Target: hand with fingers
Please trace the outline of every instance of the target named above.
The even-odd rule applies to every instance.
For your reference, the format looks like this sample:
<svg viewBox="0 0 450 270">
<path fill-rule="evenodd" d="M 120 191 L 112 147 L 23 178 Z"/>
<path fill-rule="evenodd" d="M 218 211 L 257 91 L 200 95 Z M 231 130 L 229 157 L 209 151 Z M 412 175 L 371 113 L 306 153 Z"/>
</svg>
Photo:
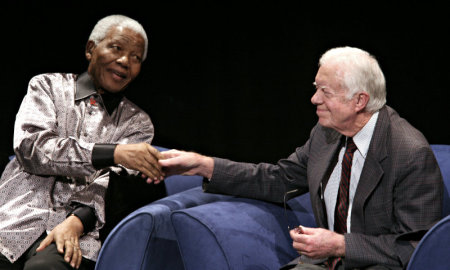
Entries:
<svg viewBox="0 0 450 270">
<path fill-rule="evenodd" d="M 345 242 L 344 235 L 336 233 L 332 231 L 321 228 L 311 228 L 300 226 L 290 231 L 290 235 L 293 240 L 293 247 L 297 250 L 299 254 L 305 255 L 311 258 L 316 259 L 330 257 L 345 257 Z"/>
<path fill-rule="evenodd" d="M 204 156 L 194 152 L 188 152 L 177 150 L 170 150 L 161 153 L 161 158 L 159 162 L 164 172 L 168 175 L 180 174 L 181 175 L 198 175 L 211 179 L 214 167 L 214 160 L 210 157 Z"/>
<path fill-rule="evenodd" d="M 82 253 L 79 244 L 79 238 L 83 233 L 83 225 L 78 217 L 71 215 L 61 223 L 54 228 L 40 244 L 36 251 L 39 252 L 43 250 L 52 243 L 55 242 L 57 249 L 59 253 L 64 254 L 64 260 L 68 263 L 73 267 L 78 269 L 81 263 L 82 257 Z"/>
<path fill-rule="evenodd" d="M 158 163 L 158 161 L 161 157 L 161 153 L 156 149 L 147 143 L 139 143 L 137 144 L 120 144 L 116 146 L 114 153 L 114 162 L 123 166 L 129 169 L 135 170 L 141 172 L 145 178 L 148 178 L 150 182 L 158 183 L 164 179 L 164 174 L 161 169 L 161 167 Z"/>
</svg>

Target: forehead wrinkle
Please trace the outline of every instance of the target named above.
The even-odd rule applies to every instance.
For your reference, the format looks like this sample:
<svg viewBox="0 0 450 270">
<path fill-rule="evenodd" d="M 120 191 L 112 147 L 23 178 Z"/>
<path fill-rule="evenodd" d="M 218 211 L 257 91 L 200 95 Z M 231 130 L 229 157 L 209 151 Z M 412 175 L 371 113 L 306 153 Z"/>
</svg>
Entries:
<svg viewBox="0 0 450 270">
<path fill-rule="evenodd" d="M 110 42 L 116 42 L 129 45 L 135 48 L 135 50 L 141 51 L 142 54 L 144 51 L 144 40 L 141 35 L 128 28 L 118 27 L 117 26 L 118 31 L 115 31 L 119 33 L 117 33 L 111 32 L 109 33 L 110 37 Z M 130 37 L 130 34 L 126 34 L 123 29 L 127 29 L 139 38 L 136 39 Z M 113 29 L 110 31 L 114 31 Z"/>
</svg>

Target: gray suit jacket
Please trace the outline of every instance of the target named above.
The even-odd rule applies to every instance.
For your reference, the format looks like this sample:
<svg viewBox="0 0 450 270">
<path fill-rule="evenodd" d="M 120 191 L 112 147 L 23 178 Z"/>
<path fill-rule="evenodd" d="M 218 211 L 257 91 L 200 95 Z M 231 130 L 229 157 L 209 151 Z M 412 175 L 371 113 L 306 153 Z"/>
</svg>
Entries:
<svg viewBox="0 0 450 270">
<path fill-rule="evenodd" d="M 417 243 L 426 231 L 441 218 L 443 182 L 437 162 L 429 145 L 423 135 L 395 112 L 392 108 L 385 106 L 380 111 L 369 149 L 354 199 L 351 218 L 351 233 L 345 235 L 346 253 L 344 264 L 346 268 L 362 268 L 369 265 L 380 264 L 395 269 L 405 268 Z M 312 205 L 317 225 L 323 228 L 328 228 L 326 215 L 321 197 L 321 193 L 326 184 L 341 141 L 342 135 L 331 129 L 318 125 L 313 128 L 309 140 L 286 159 L 280 160 L 276 165 L 264 163 L 258 164 L 240 163 L 216 158 L 213 176 L 210 183 L 204 186 L 206 192 L 224 193 L 281 203 L 285 192 L 296 188 L 303 192 L 310 192 Z"/>
</svg>

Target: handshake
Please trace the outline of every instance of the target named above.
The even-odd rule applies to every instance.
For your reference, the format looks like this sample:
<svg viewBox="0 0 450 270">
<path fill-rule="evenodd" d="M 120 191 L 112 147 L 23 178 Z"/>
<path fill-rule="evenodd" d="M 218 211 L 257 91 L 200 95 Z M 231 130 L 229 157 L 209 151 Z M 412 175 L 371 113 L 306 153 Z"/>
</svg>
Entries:
<svg viewBox="0 0 450 270">
<path fill-rule="evenodd" d="M 142 177 L 147 179 L 147 183 L 159 184 L 165 177 L 176 174 L 185 175 L 199 175 L 211 179 L 214 166 L 214 160 L 210 157 L 204 156 L 197 153 L 176 150 L 172 150 L 161 152 L 147 143 L 139 143 L 137 144 L 120 144 L 116 146 L 114 153 L 114 162 L 123 166 L 129 169 L 133 169 L 142 173 Z"/>
</svg>

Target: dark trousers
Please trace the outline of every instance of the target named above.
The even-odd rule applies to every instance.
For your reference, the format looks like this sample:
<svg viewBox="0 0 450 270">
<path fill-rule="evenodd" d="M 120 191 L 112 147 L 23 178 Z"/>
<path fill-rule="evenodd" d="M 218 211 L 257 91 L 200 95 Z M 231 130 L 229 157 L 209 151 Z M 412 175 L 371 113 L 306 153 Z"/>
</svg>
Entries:
<svg viewBox="0 0 450 270">
<path fill-rule="evenodd" d="M 298 257 L 293 260 L 287 264 L 281 267 L 279 270 L 327 270 L 330 268 L 324 264 L 326 260 L 317 259 L 315 263 L 315 264 L 306 263 L 301 261 L 301 257 Z M 380 265 L 374 265 L 363 268 L 359 268 L 362 270 L 389 270 L 390 268 Z M 342 261 L 341 261 L 336 264 L 335 270 L 343 270 L 345 269 L 342 263 Z M 323 263 L 320 262 L 323 261 Z"/>
<path fill-rule="evenodd" d="M 4 255 L 0 254 L 0 270 L 46 270 L 66 270 L 73 269 L 70 264 L 64 261 L 64 254 L 58 253 L 55 242 L 47 247 L 42 251 L 38 252 L 35 251 L 39 245 L 41 241 L 45 238 L 46 234 L 44 233 L 17 261 L 12 264 Z M 82 262 L 80 266 L 79 270 L 93 270 L 95 267 L 95 262 L 82 257 Z"/>
<path fill-rule="evenodd" d="M 326 270 L 329 268 L 323 265 L 302 264 L 298 264 L 291 268 L 281 268 L 283 269 L 302 270 Z M 379 265 L 373 265 L 375 266 L 370 266 L 362 269 L 366 270 L 390 270 L 387 267 Z M 341 264 L 334 269 L 339 270 L 344 270 L 344 266 Z"/>
</svg>

